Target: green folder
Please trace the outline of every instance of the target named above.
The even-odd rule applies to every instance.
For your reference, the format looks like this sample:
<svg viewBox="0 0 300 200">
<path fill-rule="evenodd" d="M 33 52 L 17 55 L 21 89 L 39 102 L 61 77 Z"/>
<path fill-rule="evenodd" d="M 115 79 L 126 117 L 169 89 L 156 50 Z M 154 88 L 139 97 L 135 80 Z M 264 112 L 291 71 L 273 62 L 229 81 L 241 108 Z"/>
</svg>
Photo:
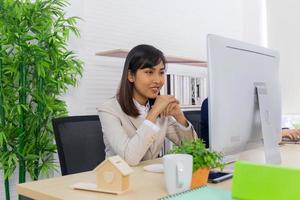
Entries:
<svg viewBox="0 0 300 200">
<path fill-rule="evenodd" d="M 205 186 L 203 187 L 198 188 L 191 190 L 189 190 L 185 192 L 179 193 L 162 198 L 160 199 L 163 200 L 231 200 L 231 194 L 229 191 L 221 189 L 212 188 L 212 187 Z"/>
<path fill-rule="evenodd" d="M 300 200 L 300 195 L 299 191 L 300 185 L 300 169 L 290 168 L 272 165 L 262 164 L 258 164 L 247 162 L 236 162 L 235 164 L 234 171 L 232 187 L 232 195 L 233 199 L 254 200 Z"/>
</svg>

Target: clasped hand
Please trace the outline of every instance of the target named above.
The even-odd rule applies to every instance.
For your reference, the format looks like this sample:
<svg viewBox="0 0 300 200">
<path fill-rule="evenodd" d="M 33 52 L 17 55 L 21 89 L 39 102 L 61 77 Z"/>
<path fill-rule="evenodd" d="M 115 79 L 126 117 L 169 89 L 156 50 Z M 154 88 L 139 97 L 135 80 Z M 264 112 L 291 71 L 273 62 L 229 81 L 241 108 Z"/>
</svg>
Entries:
<svg viewBox="0 0 300 200">
<path fill-rule="evenodd" d="M 157 109 L 160 114 L 161 117 L 172 116 L 176 119 L 179 117 L 183 116 L 183 114 L 180 108 L 180 104 L 178 100 L 173 96 L 169 95 L 161 95 L 156 97 L 155 103 L 152 108 L 153 109 Z"/>
<path fill-rule="evenodd" d="M 173 96 L 167 95 L 158 95 L 156 99 L 154 104 L 151 109 L 146 118 L 148 120 L 155 123 L 156 120 L 158 116 L 164 117 L 167 116 L 172 116 L 175 118 L 177 122 L 186 127 L 188 127 L 188 123 L 184 115 L 181 110 L 179 105 L 179 101 Z"/>
</svg>

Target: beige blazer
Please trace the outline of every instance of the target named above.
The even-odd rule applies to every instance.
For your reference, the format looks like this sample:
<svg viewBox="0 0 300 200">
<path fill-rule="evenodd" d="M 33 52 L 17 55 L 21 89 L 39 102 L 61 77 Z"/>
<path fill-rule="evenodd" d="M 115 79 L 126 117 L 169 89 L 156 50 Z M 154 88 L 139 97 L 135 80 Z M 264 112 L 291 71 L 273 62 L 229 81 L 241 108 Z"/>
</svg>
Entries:
<svg viewBox="0 0 300 200">
<path fill-rule="evenodd" d="M 166 137 L 173 142 L 178 145 L 187 140 L 191 140 L 198 137 L 192 126 L 190 130 L 182 130 L 179 125 L 173 117 L 165 117 L 157 119 L 156 124 L 160 129 L 158 132 L 150 126 L 144 123 L 145 119 L 141 117 L 131 117 L 124 113 L 116 98 L 112 98 L 101 106 L 97 108 L 102 126 L 104 142 L 106 146 L 106 156 L 120 155 L 129 165 L 137 165 L 140 161 L 157 158 L 162 147 L 165 137 Z"/>
</svg>

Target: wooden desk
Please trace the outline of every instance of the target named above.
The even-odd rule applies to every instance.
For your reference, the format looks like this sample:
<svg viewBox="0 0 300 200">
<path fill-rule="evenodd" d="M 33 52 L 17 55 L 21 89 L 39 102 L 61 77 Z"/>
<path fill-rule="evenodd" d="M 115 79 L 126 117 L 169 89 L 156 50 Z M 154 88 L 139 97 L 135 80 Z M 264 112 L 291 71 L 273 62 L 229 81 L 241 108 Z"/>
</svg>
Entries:
<svg viewBox="0 0 300 200">
<path fill-rule="evenodd" d="M 167 194 L 164 182 L 164 178 L 162 173 L 152 173 L 144 171 L 142 167 L 148 164 L 162 162 L 158 159 L 156 160 L 144 162 L 139 166 L 134 168 L 134 172 L 131 176 L 130 189 L 127 193 L 119 195 L 113 195 L 101 193 L 83 191 L 71 189 L 69 186 L 78 182 L 95 182 L 95 177 L 93 172 L 87 172 L 71 175 L 32 182 L 17 185 L 17 192 L 22 195 L 35 199 L 44 200 L 49 200 L 68 199 L 73 200 L 77 199 L 82 200 L 118 199 L 131 200 L 141 199 L 145 200 L 150 199 L 157 199 L 167 195 Z M 287 144 L 280 147 L 282 158 L 282 165 L 299 168 L 300 166 L 300 145 L 291 144 Z M 241 155 L 241 159 L 252 160 L 263 162 L 264 156 L 262 149 L 247 151 Z M 213 187 L 231 189 L 231 180 L 228 180 L 221 183 L 209 185 Z"/>
</svg>

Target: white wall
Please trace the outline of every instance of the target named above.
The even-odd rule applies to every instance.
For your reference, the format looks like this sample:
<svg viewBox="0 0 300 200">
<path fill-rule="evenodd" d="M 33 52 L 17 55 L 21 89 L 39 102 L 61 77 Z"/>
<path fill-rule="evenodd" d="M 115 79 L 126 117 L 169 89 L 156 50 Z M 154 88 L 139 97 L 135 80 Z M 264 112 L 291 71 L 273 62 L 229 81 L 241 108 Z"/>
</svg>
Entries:
<svg viewBox="0 0 300 200">
<path fill-rule="evenodd" d="M 300 88 L 299 90 L 300 80 L 299 76 L 300 74 L 299 62 L 300 42 L 300 25 L 299 21 L 300 17 L 300 0 L 267 0 L 267 10 L 268 32 L 268 46 L 275 49 L 279 50 L 280 54 L 280 75 L 282 91 L 282 106 L 284 114 L 300 114 Z"/>
<path fill-rule="evenodd" d="M 124 59 L 111 58 L 95 56 L 95 53 L 99 51 L 120 48 L 130 49 L 136 45 L 142 43 L 146 43 L 151 44 L 162 50 L 166 54 L 206 60 L 206 34 L 213 33 L 250 42 L 256 44 L 262 44 L 262 31 L 261 0 L 246 1 L 242 0 L 229 0 L 225 1 L 213 0 L 189 0 L 185 1 L 177 0 L 166 0 L 162 1 L 156 0 L 117 0 L 113 1 L 105 0 L 91 0 L 87 1 L 79 0 L 71 0 L 71 6 L 68 14 L 80 16 L 84 20 L 79 24 L 82 36 L 80 39 L 72 39 L 69 45 L 77 51 L 81 59 L 85 61 L 85 72 L 78 88 L 71 90 L 65 97 L 69 107 L 70 115 L 89 114 L 96 114 L 95 108 L 108 98 L 114 96 L 118 86 L 123 67 Z M 178 69 L 186 66 L 177 66 L 169 65 L 169 70 L 179 72 Z M 187 67 L 185 71 L 199 71 L 191 67 Z"/>
</svg>

